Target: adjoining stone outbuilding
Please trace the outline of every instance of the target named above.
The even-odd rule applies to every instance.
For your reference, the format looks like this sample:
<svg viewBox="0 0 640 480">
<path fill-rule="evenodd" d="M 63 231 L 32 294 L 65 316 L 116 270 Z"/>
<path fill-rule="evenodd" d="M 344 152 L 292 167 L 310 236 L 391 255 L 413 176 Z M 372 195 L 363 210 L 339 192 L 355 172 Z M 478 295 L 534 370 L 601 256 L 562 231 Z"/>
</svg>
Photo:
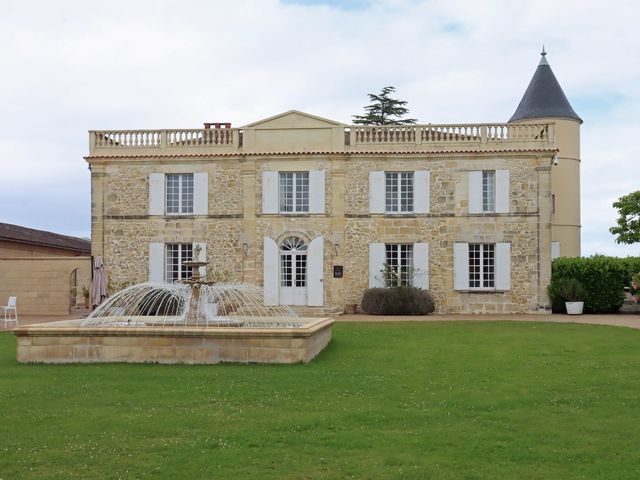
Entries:
<svg viewBox="0 0 640 480">
<path fill-rule="evenodd" d="M 204 129 L 188 129 L 91 131 L 89 162 L 92 174 L 92 250 L 103 258 L 112 288 L 144 281 L 174 281 L 191 273 L 181 262 L 190 258 L 196 245 L 209 264 L 206 276 L 215 281 L 239 281 L 265 286 L 265 302 L 294 305 L 305 314 L 324 314 L 342 310 L 346 304 L 358 303 L 365 289 L 383 284 L 382 269 L 385 264 L 410 275 L 413 285 L 432 291 L 438 313 L 497 312 L 511 313 L 548 311 L 547 287 L 553 255 L 580 255 L 579 184 L 579 119 L 568 103 L 544 56 L 513 118 L 507 123 L 396 126 L 352 126 L 294 110 L 238 128 L 230 128 L 230 124 L 206 124 Z"/>
<path fill-rule="evenodd" d="M 83 287 L 89 288 L 91 276 L 91 242 L 87 240 L 0 222 L 0 305 L 7 305 L 9 296 L 17 296 L 18 315 L 67 315 L 77 309 L 84 310 L 84 298 L 82 292 Z"/>
</svg>

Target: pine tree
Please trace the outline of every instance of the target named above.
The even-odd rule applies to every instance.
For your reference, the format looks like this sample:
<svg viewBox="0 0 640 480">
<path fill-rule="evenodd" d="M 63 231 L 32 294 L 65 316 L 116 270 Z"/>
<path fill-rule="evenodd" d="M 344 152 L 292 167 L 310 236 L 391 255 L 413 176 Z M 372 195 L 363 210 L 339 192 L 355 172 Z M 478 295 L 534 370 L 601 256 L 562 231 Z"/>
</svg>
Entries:
<svg viewBox="0 0 640 480">
<path fill-rule="evenodd" d="M 372 103 L 364 108 L 367 113 L 364 115 L 353 115 L 353 123 L 361 125 L 409 124 L 415 124 L 417 119 L 406 119 L 400 118 L 409 113 L 409 109 L 405 107 L 408 102 L 392 98 L 389 95 L 395 91 L 395 87 L 388 86 L 383 88 L 379 95 L 372 94 L 368 94 L 369 98 Z"/>
</svg>

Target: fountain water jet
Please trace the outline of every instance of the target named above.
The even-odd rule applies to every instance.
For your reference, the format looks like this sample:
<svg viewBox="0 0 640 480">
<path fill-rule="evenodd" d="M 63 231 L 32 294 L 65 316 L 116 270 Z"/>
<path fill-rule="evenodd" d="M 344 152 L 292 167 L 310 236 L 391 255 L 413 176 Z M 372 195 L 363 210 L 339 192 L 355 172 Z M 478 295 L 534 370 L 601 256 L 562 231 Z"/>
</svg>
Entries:
<svg viewBox="0 0 640 480">
<path fill-rule="evenodd" d="M 244 363 L 288 363 L 309 362 L 330 342 L 332 318 L 300 318 L 287 306 L 268 306 L 264 304 L 264 295 L 261 288 L 245 284 L 207 282 L 200 278 L 199 269 L 205 262 L 190 261 L 184 265 L 192 267 L 193 277 L 175 284 L 143 283 L 129 287 L 115 294 L 94 310 L 86 319 L 48 323 L 17 328 L 13 331 L 17 338 L 17 358 L 20 363 L 55 363 L 116 362 L 201 363 L 239 362 Z"/>
</svg>

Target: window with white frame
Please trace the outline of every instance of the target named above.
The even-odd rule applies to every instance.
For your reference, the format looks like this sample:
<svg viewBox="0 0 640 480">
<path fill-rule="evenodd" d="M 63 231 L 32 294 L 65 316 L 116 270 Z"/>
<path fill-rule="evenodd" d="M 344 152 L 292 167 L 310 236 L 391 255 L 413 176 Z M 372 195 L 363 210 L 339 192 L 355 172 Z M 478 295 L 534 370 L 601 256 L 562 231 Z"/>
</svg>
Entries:
<svg viewBox="0 0 640 480">
<path fill-rule="evenodd" d="M 414 209 L 414 172 L 385 172 L 385 211 L 389 213 L 411 213 Z"/>
<path fill-rule="evenodd" d="M 495 244 L 469 244 L 469 289 L 495 289 L 496 267 Z"/>
<path fill-rule="evenodd" d="M 166 174 L 166 214 L 192 214 L 194 211 L 194 174 Z"/>
<path fill-rule="evenodd" d="M 165 253 L 165 278 L 167 283 L 173 283 L 176 281 L 191 278 L 192 274 L 192 267 L 185 266 L 183 262 L 191 261 L 193 254 L 193 245 L 189 243 L 190 244 L 166 244 Z"/>
<path fill-rule="evenodd" d="M 281 213 L 309 212 L 309 172 L 279 172 L 279 209 Z"/>
<path fill-rule="evenodd" d="M 281 245 L 280 262 L 280 281 L 282 287 L 306 287 L 307 273 L 307 252 L 308 248 L 304 241 L 298 237 L 287 237 Z"/>
<path fill-rule="evenodd" d="M 413 281 L 413 275 L 414 271 L 413 266 L 413 256 L 414 244 L 385 244 L 385 259 L 388 270 L 384 273 L 395 275 L 400 285 L 412 285 Z"/>
<path fill-rule="evenodd" d="M 495 171 L 489 170 L 483 170 L 482 173 L 482 208 L 483 212 L 494 212 L 495 208 L 496 186 Z"/>
</svg>

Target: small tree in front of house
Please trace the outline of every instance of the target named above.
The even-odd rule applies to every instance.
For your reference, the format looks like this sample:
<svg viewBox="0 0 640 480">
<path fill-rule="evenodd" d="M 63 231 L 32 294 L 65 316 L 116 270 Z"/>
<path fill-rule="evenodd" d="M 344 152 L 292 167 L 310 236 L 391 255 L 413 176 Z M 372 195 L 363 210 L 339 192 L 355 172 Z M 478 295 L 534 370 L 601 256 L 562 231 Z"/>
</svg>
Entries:
<svg viewBox="0 0 640 480">
<path fill-rule="evenodd" d="M 410 118 L 401 118 L 409 113 L 409 109 L 406 108 L 407 102 L 393 98 L 390 95 L 395 92 L 395 87 L 389 86 L 383 88 L 380 94 L 368 94 L 371 104 L 364 107 L 366 115 L 353 115 L 353 123 L 360 125 L 415 124 L 417 120 Z"/>
<path fill-rule="evenodd" d="M 384 262 L 381 272 L 385 288 L 397 288 L 405 286 L 412 286 L 415 270 L 413 267 L 395 267 Z"/>
</svg>

